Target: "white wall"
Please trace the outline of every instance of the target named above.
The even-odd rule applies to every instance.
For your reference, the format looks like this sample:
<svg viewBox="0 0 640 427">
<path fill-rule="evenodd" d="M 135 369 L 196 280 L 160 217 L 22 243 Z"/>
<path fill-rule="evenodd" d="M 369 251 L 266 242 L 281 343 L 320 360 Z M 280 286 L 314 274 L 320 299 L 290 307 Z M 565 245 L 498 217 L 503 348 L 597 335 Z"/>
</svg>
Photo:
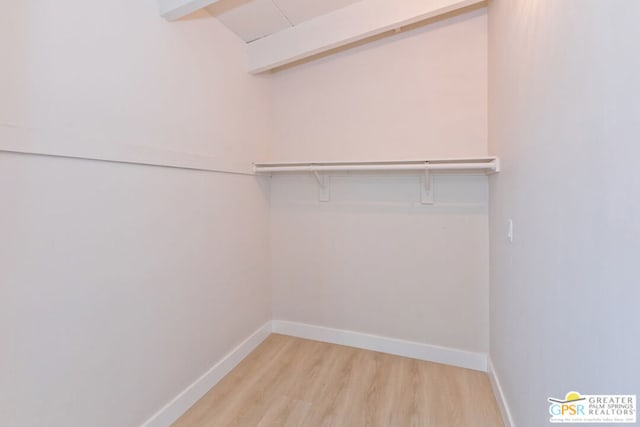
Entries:
<svg viewBox="0 0 640 427">
<path fill-rule="evenodd" d="M 290 176 L 272 179 L 272 263 L 274 318 L 368 333 L 485 353 L 488 348 L 488 249 L 487 182 L 485 177 L 436 177 L 436 206 L 421 206 L 418 176 L 356 176 L 331 178 L 331 202 L 318 203 L 318 188 L 313 176 Z M 273 160 L 355 160 L 486 155 L 486 10 L 478 10 L 273 74 L 274 131 Z"/>
<path fill-rule="evenodd" d="M 435 177 L 434 184 L 438 202 L 432 206 L 420 204 L 420 182 L 417 176 L 373 176 L 361 175 L 331 177 L 331 202 L 318 202 L 318 187 L 314 177 L 278 177 L 271 181 L 273 318 L 354 331 L 484 353 L 488 352 L 488 233 L 487 178 L 483 176 L 459 176 Z"/>
<path fill-rule="evenodd" d="M 75 0 L 52 2 L 30 0 L 10 4 L 2 15 L 2 49 L 8 51 L 7 68 L 0 76 L 0 88 L 4 96 L 0 99 L 0 135 L 7 136 L 10 129 L 19 128 L 35 136 L 26 142 L 46 144 L 138 146 L 198 154 L 219 159 L 219 167 L 249 171 L 254 158 L 267 156 L 269 139 L 268 83 L 264 77 L 254 77 L 246 74 L 245 44 L 204 11 L 178 22 L 168 23 L 159 16 L 155 0 L 98 2 Z"/>
<path fill-rule="evenodd" d="M 253 177 L 144 166 L 0 153 L 0 347 L 0 424 L 4 426 L 138 426 L 262 324 L 270 318 L 268 194 Z M 246 75 L 243 43 L 207 15 L 170 25 L 158 16 L 155 0 L 106 2 L 70 0 L 50 2 L 32 0 L 4 4 L 0 20 L 0 42 L 4 53 L 0 81 L 0 130 L 16 133 L 37 129 L 38 143 L 119 144 L 192 152 L 221 158 L 222 167 L 248 170 L 251 161 L 266 152 L 268 140 L 267 81 Z"/>
<path fill-rule="evenodd" d="M 487 119 L 486 115 L 487 89 L 486 10 L 480 9 L 354 48 L 273 74 L 274 134 L 271 158 L 284 161 L 317 160 L 366 160 L 432 157 L 481 156 L 487 153 Z"/>
<path fill-rule="evenodd" d="M 629 0 L 606 2 L 593 0 L 577 1 L 492 0 L 489 13 L 490 89 L 490 152 L 501 157 L 503 171 L 491 180 L 491 356 L 517 426 L 539 426 L 548 424 L 548 396 L 561 397 L 571 389 L 586 394 L 637 394 L 640 389 L 638 302 L 640 298 L 637 268 L 640 249 L 640 189 L 637 167 L 640 106 L 640 57 L 638 53 L 640 2 Z M 505 238 L 508 217 L 514 220 L 514 242 L 510 245 Z"/>
</svg>

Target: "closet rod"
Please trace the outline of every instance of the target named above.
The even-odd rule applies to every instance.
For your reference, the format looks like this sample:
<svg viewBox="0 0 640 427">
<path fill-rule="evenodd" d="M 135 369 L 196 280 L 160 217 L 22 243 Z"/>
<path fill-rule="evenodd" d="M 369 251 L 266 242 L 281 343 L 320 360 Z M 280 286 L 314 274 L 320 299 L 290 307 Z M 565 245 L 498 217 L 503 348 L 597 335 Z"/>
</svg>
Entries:
<svg viewBox="0 0 640 427">
<path fill-rule="evenodd" d="M 497 166 L 495 162 L 474 163 L 437 163 L 431 164 L 426 162 L 419 164 L 382 164 L 360 165 L 356 164 L 352 165 L 320 165 L 276 166 L 266 166 L 256 165 L 255 170 L 256 173 L 290 172 L 318 172 L 361 171 L 417 171 L 440 170 L 483 170 L 496 171 Z"/>
</svg>

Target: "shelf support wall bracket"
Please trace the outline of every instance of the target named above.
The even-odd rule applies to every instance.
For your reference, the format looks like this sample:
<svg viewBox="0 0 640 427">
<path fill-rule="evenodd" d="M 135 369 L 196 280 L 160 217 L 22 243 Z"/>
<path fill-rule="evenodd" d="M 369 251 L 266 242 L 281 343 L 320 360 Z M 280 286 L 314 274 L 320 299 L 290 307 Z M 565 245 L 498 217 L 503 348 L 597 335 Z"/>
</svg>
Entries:
<svg viewBox="0 0 640 427">
<path fill-rule="evenodd" d="M 434 202 L 432 179 L 430 171 L 426 165 L 423 176 L 421 178 L 421 204 L 433 204 Z"/>
<path fill-rule="evenodd" d="M 319 185 L 319 201 L 323 202 L 327 202 L 330 200 L 329 183 L 329 177 L 325 175 L 321 175 L 317 170 L 314 170 L 313 173 L 317 180 Z"/>
</svg>

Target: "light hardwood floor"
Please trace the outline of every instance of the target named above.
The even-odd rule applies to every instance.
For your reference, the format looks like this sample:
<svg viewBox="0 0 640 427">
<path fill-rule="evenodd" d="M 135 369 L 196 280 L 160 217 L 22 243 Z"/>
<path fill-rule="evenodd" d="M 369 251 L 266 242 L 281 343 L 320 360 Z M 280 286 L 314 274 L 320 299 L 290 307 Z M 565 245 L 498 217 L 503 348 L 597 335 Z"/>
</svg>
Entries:
<svg viewBox="0 0 640 427">
<path fill-rule="evenodd" d="M 377 426 L 401 427 L 408 426 L 441 427 L 494 427 L 503 426 L 487 375 L 481 372 L 370 351 L 273 334 L 267 339 L 175 423 L 173 427 L 282 426 L 321 426 L 342 427 Z"/>
</svg>

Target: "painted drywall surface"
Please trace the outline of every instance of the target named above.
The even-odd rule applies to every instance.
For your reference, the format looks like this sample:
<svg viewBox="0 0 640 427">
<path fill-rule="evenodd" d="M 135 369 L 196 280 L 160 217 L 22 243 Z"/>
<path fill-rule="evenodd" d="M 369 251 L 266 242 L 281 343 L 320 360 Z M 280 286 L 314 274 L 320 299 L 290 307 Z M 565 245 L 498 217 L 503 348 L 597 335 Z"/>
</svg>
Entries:
<svg viewBox="0 0 640 427">
<path fill-rule="evenodd" d="M 4 207 L 0 213 L 2 285 L 0 289 L 0 333 L 3 345 L 0 384 L 0 417 L 2 425 L 21 426 L 137 426 L 159 409 L 270 317 L 267 278 L 268 212 L 263 193 L 253 178 L 172 169 L 2 153 L 0 157 L 0 189 Z"/>
<path fill-rule="evenodd" d="M 42 2 L 31 0 L 10 4 L 1 18 L 1 45 L 7 53 L 7 68 L 0 77 L 0 125 L 36 131 L 40 135 L 34 143 L 63 142 L 67 145 L 82 144 L 139 146 L 197 154 L 218 159 L 220 168 L 250 171 L 252 162 L 267 155 L 269 138 L 268 83 L 264 77 L 249 76 L 246 72 L 245 44 L 204 11 L 170 24 L 160 17 L 154 0 L 134 2 L 119 0 L 105 4 L 94 1 L 65 0 L 60 2 Z"/>
<path fill-rule="evenodd" d="M 517 427 L 539 426 L 548 424 L 548 396 L 563 397 L 570 389 L 586 394 L 638 394 L 640 390 L 640 346 L 636 337 L 640 336 L 638 261 L 640 250 L 640 185 L 635 160 L 640 153 L 637 141 L 640 130 L 640 81 L 637 42 L 640 37 L 638 2 L 492 0 L 489 13 L 490 89 L 490 153 L 501 157 L 502 172 L 492 178 L 490 190 L 491 244 L 491 357 L 505 392 Z M 514 243 L 506 240 L 507 219 L 514 220 Z"/>
<path fill-rule="evenodd" d="M 418 176 L 391 175 L 387 176 L 353 175 L 331 177 L 331 201 L 318 202 L 318 186 L 314 177 L 284 176 L 272 179 L 271 192 L 273 318 L 355 331 L 478 352 L 486 352 L 488 347 L 488 251 L 487 178 L 483 176 L 435 176 L 436 206 L 420 204 L 420 181 Z"/>
<path fill-rule="evenodd" d="M 374 176 L 357 175 L 332 180 L 330 203 L 318 203 L 316 178 L 305 176 L 272 178 L 272 267 L 274 318 L 355 331 L 480 352 L 488 350 L 488 226 L 485 177 L 442 177 L 435 207 L 420 205 L 419 177 L 390 175 Z M 272 160 L 355 160 L 486 155 L 486 10 L 477 10 L 273 74 L 274 133 Z"/>
<path fill-rule="evenodd" d="M 268 192 L 254 178 L 165 168 L 1 153 L 0 158 L 0 347 L 0 426 L 138 426 L 270 318 Z M 0 124 L 33 129 L 57 142 L 64 135 L 78 143 L 137 144 L 220 157 L 223 167 L 245 170 L 267 147 L 266 81 L 246 75 L 243 44 L 213 19 L 201 15 L 171 25 L 158 16 L 155 0 L 95 2 L 65 0 L 56 2 L 9 2 L 0 16 L 0 43 L 8 46 L 8 67 L 0 72 Z"/>
<path fill-rule="evenodd" d="M 274 133 L 272 160 L 352 160 L 471 156 L 486 155 L 487 147 L 486 112 L 487 92 L 486 9 L 480 9 L 341 52 L 337 54 L 281 71 L 273 75 Z"/>
</svg>

